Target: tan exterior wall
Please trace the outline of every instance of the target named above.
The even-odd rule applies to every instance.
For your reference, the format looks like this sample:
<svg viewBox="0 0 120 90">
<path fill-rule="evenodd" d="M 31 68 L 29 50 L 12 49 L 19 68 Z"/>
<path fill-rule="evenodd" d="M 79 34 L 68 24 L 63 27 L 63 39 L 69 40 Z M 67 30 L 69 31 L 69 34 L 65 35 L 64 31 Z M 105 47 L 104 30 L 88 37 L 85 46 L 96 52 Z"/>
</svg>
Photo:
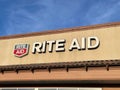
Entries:
<svg viewBox="0 0 120 90">
<path fill-rule="evenodd" d="M 25 64 L 42 63 L 62 62 L 81 61 L 98 60 L 109 60 L 120 59 L 120 54 L 119 56 L 120 50 L 120 40 L 119 42 L 120 36 L 120 26 L 112 26 L 110 27 L 98 28 L 87 30 L 77 30 L 73 32 L 67 32 L 51 34 L 36 36 L 25 37 L 21 38 L 3 39 L 0 40 L 0 64 L 3 65 Z M 40 53 L 42 54 L 36 53 L 37 54 L 32 54 L 32 47 L 34 42 L 40 42 L 52 40 L 61 40 L 59 39 L 64 39 L 66 40 L 65 47 L 65 52 L 55 52 L 55 44 L 53 47 L 53 52 L 51 53 L 48 52 L 48 48 L 46 52 L 47 53 Z M 81 44 L 81 38 L 84 37 L 92 37 L 90 36 L 95 36 L 99 38 L 100 42 L 100 46 L 96 49 L 92 50 L 79 50 L 81 51 L 76 50 L 70 51 L 68 50 L 70 46 L 71 42 L 74 39 L 72 38 L 77 38 L 79 42 L 80 46 Z M 30 44 L 29 54 L 21 58 L 16 57 L 13 55 L 14 45 L 17 44 L 22 44 L 20 43 L 25 44 Z"/>
<path fill-rule="evenodd" d="M 104 88 L 101 90 L 120 90 L 120 88 Z"/>
<path fill-rule="evenodd" d="M 88 68 L 90 69 L 86 72 L 87 71 L 83 68 L 73 69 L 69 69 L 69 72 L 66 71 L 66 69 L 51 69 L 51 71 L 50 73 L 47 69 L 43 70 L 44 69 L 40 70 L 35 70 L 33 74 L 30 70 L 21 70 L 17 73 L 14 71 L 5 71 L 4 74 L 0 73 L 0 81 L 27 81 L 31 80 L 35 81 L 44 80 L 42 81 L 58 80 L 58 81 L 65 80 L 77 80 L 75 81 L 79 80 L 77 81 L 88 80 L 98 80 L 102 81 L 103 84 L 105 80 L 106 81 L 110 81 L 108 83 L 112 84 L 113 83 L 115 82 L 113 81 L 118 81 L 119 83 L 120 79 L 120 71 L 119 67 L 114 68 L 113 66 L 113 68 L 111 67 L 112 68 L 108 71 L 103 67 L 104 68 L 98 67 L 100 68 Z"/>
</svg>

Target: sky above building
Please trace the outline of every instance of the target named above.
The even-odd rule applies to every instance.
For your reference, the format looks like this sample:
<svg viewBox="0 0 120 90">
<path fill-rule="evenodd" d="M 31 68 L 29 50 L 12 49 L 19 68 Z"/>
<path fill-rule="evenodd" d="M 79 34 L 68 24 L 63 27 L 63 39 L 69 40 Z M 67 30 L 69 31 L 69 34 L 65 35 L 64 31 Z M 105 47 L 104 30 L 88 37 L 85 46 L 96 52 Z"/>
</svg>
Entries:
<svg viewBox="0 0 120 90">
<path fill-rule="evenodd" d="M 0 0 L 0 36 L 4 36 L 9 35 L 27 33 L 34 32 L 38 32 L 48 30 L 55 30 L 59 29 L 75 27 L 82 26 L 86 26 L 90 25 L 106 23 L 113 22 L 119 22 L 120 20 L 120 0 Z"/>
</svg>

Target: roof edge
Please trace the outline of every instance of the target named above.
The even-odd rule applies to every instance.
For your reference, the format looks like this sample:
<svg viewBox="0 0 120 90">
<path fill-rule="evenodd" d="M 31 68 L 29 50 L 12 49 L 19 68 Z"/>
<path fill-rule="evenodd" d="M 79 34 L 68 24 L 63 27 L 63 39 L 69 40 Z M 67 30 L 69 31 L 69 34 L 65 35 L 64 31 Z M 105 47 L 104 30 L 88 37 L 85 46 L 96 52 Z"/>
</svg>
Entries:
<svg viewBox="0 0 120 90">
<path fill-rule="evenodd" d="M 120 66 L 120 60 L 115 59 L 117 60 L 115 60 L 103 60 L 93 61 L 95 60 L 89 61 L 85 61 L 71 62 L 66 62 L 52 63 L 46 63 L 38 64 L 40 63 L 36 64 L 30 64 L 16 65 L 10 65 L 0 66 L 0 72 L 4 73 L 4 71 L 14 71 L 18 72 L 20 70 L 32 70 L 33 71 L 35 69 L 46 69 L 50 70 L 52 68 L 67 68 L 65 69 L 71 68 L 86 67 L 87 70 L 87 67 L 103 67 L 103 66 L 107 68 L 108 70 L 109 66 Z"/>
<path fill-rule="evenodd" d="M 0 36 L 0 40 L 3 39 L 8 39 L 19 38 L 28 37 L 42 35 L 54 34 L 61 33 L 69 32 L 73 31 L 71 32 L 82 30 L 89 30 L 98 28 L 111 27 L 120 25 L 120 22 L 112 22 L 110 23 L 98 24 L 87 26 L 83 26 L 71 28 L 67 28 L 55 30 L 51 30 L 39 32 L 35 32 L 24 34 L 8 35 L 9 36 Z"/>
</svg>

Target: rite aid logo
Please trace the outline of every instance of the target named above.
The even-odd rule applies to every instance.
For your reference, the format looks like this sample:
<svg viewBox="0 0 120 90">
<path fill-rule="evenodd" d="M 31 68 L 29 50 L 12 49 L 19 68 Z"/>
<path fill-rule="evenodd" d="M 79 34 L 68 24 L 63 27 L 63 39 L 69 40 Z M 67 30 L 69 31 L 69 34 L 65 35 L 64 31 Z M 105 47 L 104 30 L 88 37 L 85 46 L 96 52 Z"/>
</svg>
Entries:
<svg viewBox="0 0 120 90">
<path fill-rule="evenodd" d="M 29 44 L 17 44 L 16 46 L 15 44 L 14 51 L 14 55 L 18 57 L 20 57 L 24 56 L 28 54 Z"/>
<path fill-rule="evenodd" d="M 46 40 L 42 42 L 34 42 L 31 49 L 33 51 L 30 53 L 35 54 L 45 54 L 46 52 L 50 53 L 55 52 L 57 53 L 64 52 L 68 51 L 71 52 L 75 50 L 79 51 L 78 52 L 82 51 L 89 50 L 97 49 L 99 47 L 100 43 L 100 42 L 99 38 L 95 36 L 90 36 L 92 37 L 85 37 L 77 38 L 73 38 L 67 45 L 67 40 L 63 39 L 55 40 L 48 40 L 48 41 Z M 14 55 L 18 57 L 22 57 L 28 54 L 29 48 L 29 44 L 16 44 L 14 47 Z"/>
</svg>

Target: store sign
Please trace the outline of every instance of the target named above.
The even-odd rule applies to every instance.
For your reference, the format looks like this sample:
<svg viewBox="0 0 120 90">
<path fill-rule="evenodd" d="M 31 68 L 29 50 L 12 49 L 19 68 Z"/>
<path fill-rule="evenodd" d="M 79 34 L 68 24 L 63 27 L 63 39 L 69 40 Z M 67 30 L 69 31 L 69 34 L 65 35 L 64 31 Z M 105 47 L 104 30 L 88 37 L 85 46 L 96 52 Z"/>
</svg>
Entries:
<svg viewBox="0 0 120 90">
<path fill-rule="evenodd" d="M 18 57 L 20 57 L 24 56 L 28 54 L 29 45 L 27 44 L 17 44 L 16 46 L 15 44 L 14 51 L 14 55 Z"/>
<path fill-rule="evenodd" d="M 82 37 L 80 42 L 77 38 L 73 38 L 70 43 L 69 47 L 65 48 L 65 46 L 67 42 L 65 39 L 55 40 L 48 41 L 38 42 L 34 42 L 32 48 L 32 53 L 34 54 L 39 53 L 39 54 L 43 53 L 50 52 L 50 53 L 54 51 L 57 52 L 65 52 L 67 50 L 71 52 L 71 51 L 75 50 L 75 49 L 79 51 L 82 50 L 90 50 L 97 49 L 99 47 L 100 43 L 99 39 L 97 38 L 99 37 L 91 36 L 93 37 L 89 37 L 85 38 L 87 37 Z M 29 45 L 27 44 L 17 44 L 16 46 L 15 44 L 14 54 L 15 56 L 20 57 L 21 57 L 28 54 Z"/>
<path fill-rule="evenodd" d="M 67 42 L 65 39 L 55 40 L 48 41 L 38 42 L 33 43 L 32 52 L 34 55 L 37 51 L 37 53 L 45 53 L 46 51 L 51 52 L 53 52 L 53 47 L 55 44 L 55 51 L 58 52 L 62 52 L 66 50 L 66 49 L 70 51 L 73 51 L 74 49 L 81 50 L 86 50 L 86 49 L 90 50 L 95 49 L 99 47 L 100 43 L 99 39 L 96 37 L 86 37 L 88 38 L 83 37 L 82 36 L 81 41 L 80 43 L 77 38 L 74 38 L 71 42 L 68 48 L 65 48 L 65 45 Z M 47 47 L 49 48 L 46 48 Z"/>
</svg>

